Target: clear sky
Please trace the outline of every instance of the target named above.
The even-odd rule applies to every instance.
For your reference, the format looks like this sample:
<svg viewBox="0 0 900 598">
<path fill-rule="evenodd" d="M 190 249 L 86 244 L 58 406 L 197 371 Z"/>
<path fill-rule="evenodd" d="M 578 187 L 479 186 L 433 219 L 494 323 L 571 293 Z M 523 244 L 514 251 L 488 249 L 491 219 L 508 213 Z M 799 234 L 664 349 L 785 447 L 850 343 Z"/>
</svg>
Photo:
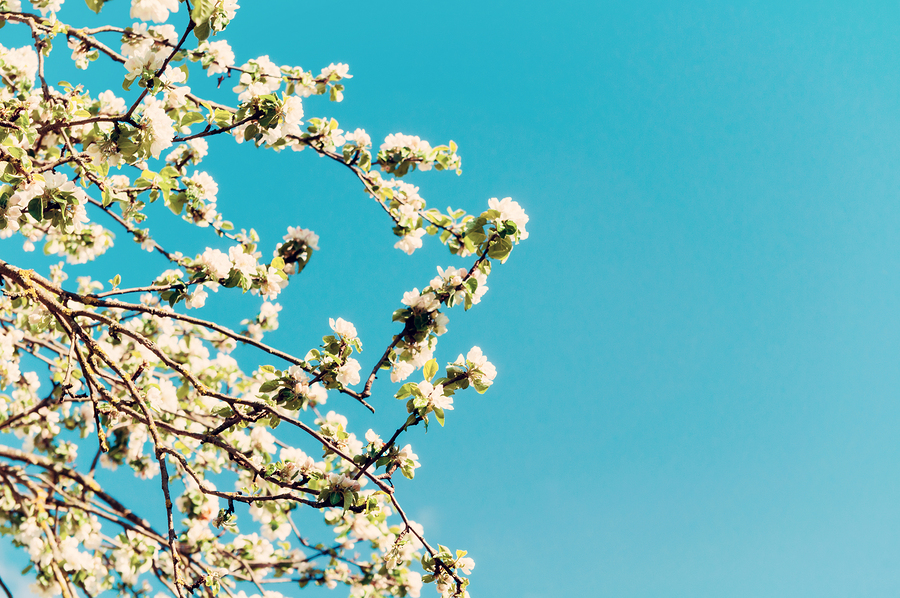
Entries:
<svg viewBox="0 0 900 598">
<path fill-rule="evenodd" d="M 416 173 L 409 177 L 432 206 L 483 210 L 489 197 L 513 196 L 530 213 L 529 237 L 491 277 L 485 300 L 470 312 L 450 311 L 450 333 L 441 339 L 439 362 L 479 344 L 498 369 L 498 381 L 486 395 L 461 394 L 445 428 L 410 434 L 423 467 L 401 495 L 434 542 L 468 549 L 476 561 L 472 596 L 718 597 L 895 596 L 900 592 L 900 401 L 900 257 L 900 7 L 894 2 L 473 2 L 407 4 L 245 2 L 227 36 L 240 62 L 261 55 L 316 71 L 332 62 L 347 62 L 352 73 L 342 105 L 310 98 L 306 116 L 334 115 L 345 128 L 364 127 L 375 140 L 393 132 L 419 135 L 435 144 L 452 139 L 460 145 L 464 174 Z M 411 258 L 395 249 L 386 216 L 339 167 L 308 152 L 277 155 L 218 139 L 206 164 L 220 184 L 219 210 L 274 244 L 288 224 L 313 228 L 322 249 L 283 296 L 282 328 L 269 339 L 301 354 L 327 332 L 327 318 L 340 316 L 355 323 L 366 346 L 364 370 L 398 329 L 389 319 L 404 291 L 427 284 L 437 265 L 462 265 L 433 241 Z M 405 416 L 386 385 L 373 402 L 385 427 Z M 167 233 L 187 254 L 214 240 L 177 224 Z M 144 282 L 140 270 L 109 257 L 98 263 L 123 272 L 123 284 Z M 220 291 L 208 312 L 234 318 Z M 347 405 L 361 432 L 369 426 L 364 412 Z M 129 248 L 154 273 L 164 264 Z M 74 24 L 93 22 L 70 0 Z M 0 255 L 19 256 L 17 245 L 3 241 Z M 99 62 L 88 76 L 105 75 Z M 240 301 L 249 312 L 259 300 Z"/>
</svg>

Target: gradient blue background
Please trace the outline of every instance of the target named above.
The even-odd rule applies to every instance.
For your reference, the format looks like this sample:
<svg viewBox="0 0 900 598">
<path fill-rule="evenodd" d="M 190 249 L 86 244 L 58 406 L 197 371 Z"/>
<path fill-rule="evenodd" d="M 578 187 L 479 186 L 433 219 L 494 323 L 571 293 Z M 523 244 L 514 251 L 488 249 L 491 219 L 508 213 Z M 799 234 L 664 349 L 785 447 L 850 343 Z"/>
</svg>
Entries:
<svg viewBox="0 0 900 598">
<path fill-rule="evenodd" d="M 313 97 L 305 103 L 307 116 L 334 115 L 345 128 L 364 127 L 377 139 L 396 131 L 459 144 L 465 174 L 419 173 L 409 176 L 432 206 L 482 210 L 488 197 L 513 196 L 531 215 L 530 236 L 492 276 L 485 301 L 470 312 L 450 311 L 450 333 L 440 341 L 441 362 L 478 344 L 498 367 L 498 381 L 487 395 L 460 395 L 446 427 L 409 435 L 424 467 L 400 495 L 434 542 L 469 549 L 476 562 L 472 596 L 752 597 L 896 596 L 900 590 L 900 472 L 898 382 L 900 271 L 900 176 L 896 167 L 900 152 L 900 9 L 895 2 L 463 2 L 386 6 L 353 0 L 336 5 L 245 2 L 228 34 L 239 61 L 262 54 L 316 71 L 331 62 L 347 62 L 353 75 L 340 106 Z M 283 296 L 282 328 L 270 339 L 301 354 L 326 332 L 328 316 L 354 321 L 365 344 L 364 367 L 369 366 L 396 329 L 388 320 L 404 291 L 428 283 L 436 265 L 461 264 L 433 242 L 410 258 L 394 249 L 388 221 L 343 169 L 310 153 L 277 155 L 217 139 L 207 168 L 220 182 L 220 208 L 240 226 L 255 226 L 270 248 L 287 224 L 309 227 L 321 235 L 321 252 Z M 330 406 L 349 411 L 360 434 L 375 420 L 387 430 L 405 411 L 385 384 L 375 398 L 375 419 L 335 395 Z M 190 253 L 215 240 L 176 223 L 159 238 Z M 134 267 L 108 255 L 98 265 L 123 273 L 124 285 L 145 281 Z M 234 306 L 253 310 L 257 298 L 227 305 L 220 291 L 208 311 L 236 321 Z M 153 273 L 164 265 L 119 241 Z M 62 19 L 84 25 L 94 20 L 67 6 Z M 0 242 L 3 258 L 19 258 L 18 243 Z M 98 63 L 83 80 L 101 80 L 107 72 Z M 172 222 L 159 210 L 150 224 Z"/>
</svg>

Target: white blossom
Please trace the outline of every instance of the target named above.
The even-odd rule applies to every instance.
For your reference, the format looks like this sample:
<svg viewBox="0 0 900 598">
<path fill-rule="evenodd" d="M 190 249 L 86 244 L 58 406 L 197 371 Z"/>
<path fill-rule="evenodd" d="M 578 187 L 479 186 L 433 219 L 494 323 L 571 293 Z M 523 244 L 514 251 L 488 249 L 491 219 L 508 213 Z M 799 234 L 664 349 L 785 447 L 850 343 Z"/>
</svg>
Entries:
<svg viewBox="0 0 900 598">
<path fill-rule="evenodd" d="M 254 256 L 245 252 L 243 246 L 234 246 L 229 249 L 229 257 L 233 265 L 233 268 L 245 276 L 250 277 L 256 274 L 257 266 L 257 261 Z"/>
<path fill-rule="evenodd" d="M 197 49 L 207 52 L 209 63 L 207 71 L 207 76 L 211 76 L 215 74 L 226 74 L 229 68 L 235 65 L 235 55 L 227 41 L 223 40 L 212 42 L 204 40 Z"/>
<path fill-rule="evenodd" d="M 160 23 L 166 21 L 169 16 L 169 12 L 178 12 L 178 0 L 132 0 L 130 16 L 145 21 L 152 21 Z"/>
<path fill-rule="evenodd" d="M 345 363 L 340 366 L 337 371 L 336 380 L 345 387 L 354 385 L 360 383 L 360 377 L 359 373 L 361 366 L 358 361 L 352 358 L 348 358 Z"/>
<path fill-rule="evenodd" d="M 352 340 L 357 338 L 357 331 L 353 324 L 342 319 L 343 318 L 338 318 L 337 320 L 329 319 L 329 323 L 332 330 L 342 337 L 347 340 Z"/>
<path fill-rule="evenodd" d="M 421 238 L 425 235 L 425 230 L 421 228 L 417 228 L 401 238 L 394 246 L 394 247 L 399 249 L 410 255 L 417 249 L 422 247 L 422 242 Z"/>
<path fill-rule="evenodd" d="M 493 210 L 500 212 L 499 221 L 505 221 L 510 220 L 514 222 L 519 232 L 518 239 L 523 240 L 528 238 L 528 233 L 524 226 L 528 223 L 529 218 L 518 203 L 508 197 L 501 200 L 494 198 L 489 200 L 489 207 Z"/>
<path fill-rule="evenodd" d="M 217 280 L 226 278 L 229 274 L 232 267 L 231 261 L 227 255 L 219 250 L 208 248 L 198 257 L 198 262 L 206 267 L 212 277 Z"/>
<path fill-rule="evenodd" d="M 141 119 L 141 123 L 144 129 L 150 137 L 151 142 L 150 153 L 154 158 L 158 158 L 161 152 L 172 145 L 172 141 L 175 135 L 174 123 L 171 118 L 167 115 L 161 101 L 149 97 L 144 99 L 145 105 Z"/>
</svg>

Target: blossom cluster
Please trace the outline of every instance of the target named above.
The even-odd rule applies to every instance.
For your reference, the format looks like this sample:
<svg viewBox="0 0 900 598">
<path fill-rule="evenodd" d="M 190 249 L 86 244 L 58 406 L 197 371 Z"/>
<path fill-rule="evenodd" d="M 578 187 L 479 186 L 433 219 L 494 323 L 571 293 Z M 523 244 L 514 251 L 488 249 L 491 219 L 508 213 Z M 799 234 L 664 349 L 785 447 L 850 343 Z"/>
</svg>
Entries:
<svg viewBox="0 0 900 598">
<path fill-rule="evenodd" d="M 268 54 L 240 61 L 223 34 L 244 9 L 234 0 L 132 0 L 126 25 L 76 29 L 60 21 L 64 0 L 32 0 L 36 13 L 24 10 L 20 0 L 0 0 L 0 23 L 27 31 L 34 44 L 0 50 L 0 239 L 17 239 L 28 252 L 41 248 L 52 260 L 45 275 L 0 261 L 0 429 L 11 439 L 0 447 L 0 532 L 29 555 L 34 595 L 151 595 L 165 585 L 179 597 L 203 590 L 243 598 L 280 598 L 272 585 L 290 578 L 292 586 L 346 587 L 354 597 L 417 596 L 430 583 L 444 596 L 464 596 L 474 561 L 463 552 L 430 547 L 423 528 L 405 515 L 393 486 L 395 477 L 413 478 L 425 466 L 404 434 L 416 424 L 446 423 L 446 413 L 464 405 L 457 394 L 470 387 L 482 394 L 493 384 L 497 371 L 477 346 L 439 370 L 436 345 L 450 324 L 446 311 L 460 304 L 467 310 L 482 301 L 493 263 L 506 261 L 515 245 L 528 237 L 528 215 L 513 199 L 491 199 L 481 214 L 429 208 L 418 186 L 403 177 L 430 170 L 462 172 L 455 142 L 433 146 L 418 136 L 392 132 L 379 144 L 365 128 L 343 125 L 324 113 L 327 101 L 341 102 L 351 77 L 348 65 L 336 62 L 313 70 L 276 63 Z M 319 234 L 292 221 L 281 239 L 266 246 L 254 230 L 238 229 L 224 215 L 227 191 L 209 166 L 213 135 L 271 150 L 309 150 L 353 174 L 393 228 L 398 250 L 410 255 L 433 235 L 464 263 L 439 268 L 430 283 L 404 293 L 393 316 L 397 333 L 366 362 L 358 326 L 338 316 L 320 343 L 297 356 L 263 342 L 293 310 L 278 304 L 290 280 L 316 274 L 308 265 L 320 247 Z M 164 527 L 143 520 L 94 475 L 98 469 L 133 475 L 139 488 L 154 488 L 166 510 Z M 389 371 L 397 399 L 407 400 L 400 426 L 386 435 L 344 414 L 369 408 L 380 371 Z M 81 269 L 69 280 L 70 269 L 93 261 L 115 247 L 116 236 L 130 238 L 148 253 L 125 274 L 134 287 L 124 287 L 120 273 L 94 279 Z M 44 66 L 55 47 L 77 72 L 105 60 L 114 67 L 108 89 L 47 80 Z M 209 239 L 202 251 L 187 254 L 159 243 L 151 233 L 161 215 L 148 207 L 157 202 L 165 217 L 179 217 Z M 237 329 L 203 318 L 211 292 L 231 293 L 238 288 L 260 301 Z M 215 97 L 200 97 L 187 81 L 199 72 L 219 79 Z M 85 0 L 91 11 L 103 12 L 104 0 Z M 330 531 L 316 538 L 323 521 Z M 423 379 L 406 382 L 419 369 Z"/>
</svg>

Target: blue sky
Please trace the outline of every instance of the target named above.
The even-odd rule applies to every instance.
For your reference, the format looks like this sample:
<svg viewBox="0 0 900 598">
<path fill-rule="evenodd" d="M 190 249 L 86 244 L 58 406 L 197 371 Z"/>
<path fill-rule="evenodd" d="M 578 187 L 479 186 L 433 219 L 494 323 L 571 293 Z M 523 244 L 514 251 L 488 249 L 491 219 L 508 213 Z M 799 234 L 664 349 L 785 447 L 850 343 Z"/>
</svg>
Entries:
<svg viewBox="0 0 900 598">
<path fill-rule="evenodd" d="M 433 541 L 468 549 L 476 561 L 473 596 L 709 597 L 896 595 L 900 589 L 900 451 L 898 445 L 900 190 L 900 8 L 894 3 L 557 2 L 552 4 L 465 1 L 388 9 L 354 0 L 334 5 L 245 2 L 227 36 L 240 61 L 261 55 L 316 71 L 331 62 L 347 62 L 353 75 L 341 105 L 310 98 L 306 116 L 332 115 L 346 128 L 364 127 L 375 140 L 395 131 L 460 144 L 464 174 L 416 173 L 409 177 L 431 205 L 481 211 L 490 197 L 513 196 L 530 214 L 530 236 L 490 278 L 488 296 L 471 312 L 450 311 L 450 333 L 441 339 L 440 362 L 479 344 L 498 368 L 498 381 L 486 395 L 461 395 L 445 428 L 409 436 L 424 467 L 402 495 Z M 220 210 L 273 245 L 288 224 L 311 228 L 321 235 L 321 250 L 283 297 L 282 327 L 271 339 L 302 354 L 327 330 L 328 316 L 354 321 L 366 346 L 364 370 L 396 330 L 389 320 L 404 291 L 427 284 L 437 265 L 462 264 L 433 242 L 410 258 L 394 249 L 388 221 L 343 171 L 310 153 L 276 155 L 217 139 L 207 168 L 220 181 Z M 188 254 L 214 240 L 176 223 L 165 233 Z M 384 427 L 403 418 L 404 407 L 385 386 L 374 402 Z M 123 284 L 142 282 L 138 268 L 109 256 L 99 265 L 123 272 Z M 127 252 L 154 273 L 164 265 L 129 247 Z M 220 291 L 209 311 L 232 317 Z M 365 432 L 365 412 L 345 406 Z M 16 246 L 4 240 L 0 254 L 19 256 Z M 87 74 L 98 79 L 105 74 L 98 62 Z M 91 22 L 76 8 L 75 24 Z M 255 298 L 233 304 L 252 310 Z"/>
</svg>

